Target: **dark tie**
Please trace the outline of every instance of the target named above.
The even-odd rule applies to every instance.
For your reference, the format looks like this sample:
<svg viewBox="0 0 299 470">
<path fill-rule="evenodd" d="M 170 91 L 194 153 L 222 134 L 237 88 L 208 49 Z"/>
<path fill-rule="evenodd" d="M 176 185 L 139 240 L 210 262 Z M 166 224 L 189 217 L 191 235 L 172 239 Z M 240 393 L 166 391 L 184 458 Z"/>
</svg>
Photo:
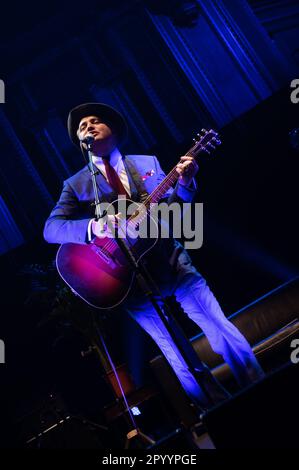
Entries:
<svg viewBox="0 0 299 470">
<path fill-rule="evenodd" d="M 103 162 L 105 166 L 105 168 L 107 179 L 110 185 L 118 195 L 124 195 L 129 198 L 129 196 L 124 187 L 117 173 L 111 164 L 109 158 L 103 158 Z"/>
</svg>

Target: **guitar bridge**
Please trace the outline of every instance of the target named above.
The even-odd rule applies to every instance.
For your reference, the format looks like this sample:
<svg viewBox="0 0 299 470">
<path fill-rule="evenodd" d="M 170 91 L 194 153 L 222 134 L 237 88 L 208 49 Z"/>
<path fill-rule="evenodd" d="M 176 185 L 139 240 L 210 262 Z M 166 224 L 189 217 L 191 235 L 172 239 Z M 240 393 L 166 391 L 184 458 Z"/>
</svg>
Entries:
<svg viewBox="0 0 299 470">
<path fill-rule="evenodd" d="M 91 249 L 107 264 L 112 268 L 116 268 L 117 266 L 121 266 L 121 265 L 118 260 L 114 257 L 108 252 L 107 253 L 102 249 L 93 244 L 92 246 L 91 244 Z"/>
</svg>

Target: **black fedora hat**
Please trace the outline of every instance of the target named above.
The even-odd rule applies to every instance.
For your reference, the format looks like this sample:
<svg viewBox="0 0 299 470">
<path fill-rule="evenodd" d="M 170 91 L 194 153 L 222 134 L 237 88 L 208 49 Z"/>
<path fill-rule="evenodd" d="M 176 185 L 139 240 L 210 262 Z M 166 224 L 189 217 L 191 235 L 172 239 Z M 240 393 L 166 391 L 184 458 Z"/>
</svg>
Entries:
<svg viewBox="0 0 299 470">
<path fill-rule="evenodd" d="M 77 136 L 77 132 L 81 119 L 87 116 L 96 116 L 102 119 L 105 124 L 109 125 L 118 136 L 118 144 L 124 141 L 127 135 L 128 131 L 127 124 L 125 119 L 121 113 L 120 113 L 112 107 L 103 103 L 84 103 L 72 109 L 69 113 L 68 118 L 67 125 L 69 136 L 71 140 L 75 145 L 80 145 L 79 140 Z"/>
</svg>

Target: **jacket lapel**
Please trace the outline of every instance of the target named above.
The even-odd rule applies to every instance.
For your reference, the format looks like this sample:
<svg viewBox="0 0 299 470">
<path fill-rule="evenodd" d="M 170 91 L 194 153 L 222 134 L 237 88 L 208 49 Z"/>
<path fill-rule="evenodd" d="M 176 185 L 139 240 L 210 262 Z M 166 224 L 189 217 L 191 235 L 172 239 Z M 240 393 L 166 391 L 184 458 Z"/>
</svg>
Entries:
<svg viewBox="0 0 299 470">
<path fill-rule="evenodd" d="M 129 183 L 130 188 L 131 198 L 134 201 L 136 201 L 138 197 L 138 193 L 135 181 L 136 180 L 136 176 L 134 174 L 134 170 L 132 173 L 132 167 L 131 162 L 129 162 L 127 158 L 123 157 L 123 163 L 125 168 Z"/>
<path fill-rule="evenodd" d="M 124 165 L 128 176 L 130 186 L 131 194 L 131 199 L 134 201 L 143 201 L 148 195 L 140 175 L 133 162 L 128 158 L 123 158 Z"/>
</svg>

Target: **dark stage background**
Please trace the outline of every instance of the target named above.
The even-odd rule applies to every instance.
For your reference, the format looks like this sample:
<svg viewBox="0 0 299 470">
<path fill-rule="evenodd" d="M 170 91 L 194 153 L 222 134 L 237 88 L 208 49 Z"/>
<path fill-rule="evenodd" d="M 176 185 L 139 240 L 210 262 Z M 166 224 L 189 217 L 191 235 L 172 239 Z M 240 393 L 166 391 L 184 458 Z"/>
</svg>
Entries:
<svg viewBox="0 0 299 470">
<path fill-rule="evenodd" d="M 204 202 L 204 241 L 201 249 L 190 254 L 199 270 L 208 281 L 228 316 L 274 288 L 298 275 L 298 186 L 299 152 L 290 144 L 289 131 L 299 127 L 299 104 L 290 103 L 291 80 L 299 77 L 299 6 L 297 1 L 154 1 L 90 1 L 85 4 L 59 1 L 37 5 L 9 3 L 1 27 L 1 78 L 5 84 L 5 103 L 0 105 L 0 207 L 1 299 L 0 338 L 5 341 L 6 364 L 0 365 L 0 381 L 6 415 L 17 421 L 32 410 L 50 390 L 57 391 L 73 410 L 92 416 L 113 399 L 95 357 L 81 358 L 80 351 L 88 346 L 80 325 L 75 329 L 68 312 L 68 301 L 52 264 L 58 247 L 47 245 L 42 238 L 43 224 L 59 195 L 64 180 L 84 165 L 82 157 L 69 141 L 65 124 L 69 109 L 82 102 L 95 101 L 107 102 L 124 113 L 128 120 L 130 136 L 123 149 L 123 153 L 145 153 L 157 155 L 166 171 L 172 168 L 180 155 L 190 148 L 194 136 L 202 127 L 219 129 L 223 143 L 212 158 L 201 160 L 197 179 L 199 188 L 198 201 Z M 131 320 L 116 314 L 115 319 L 107 319 L 107 333 L 116 359 L 127 363 L 138 387 L 152 381 L 147 361 L 158 351 Z M 199 332 L 191 322 L 181 319 L 189 336 Z"/>
</svg>

